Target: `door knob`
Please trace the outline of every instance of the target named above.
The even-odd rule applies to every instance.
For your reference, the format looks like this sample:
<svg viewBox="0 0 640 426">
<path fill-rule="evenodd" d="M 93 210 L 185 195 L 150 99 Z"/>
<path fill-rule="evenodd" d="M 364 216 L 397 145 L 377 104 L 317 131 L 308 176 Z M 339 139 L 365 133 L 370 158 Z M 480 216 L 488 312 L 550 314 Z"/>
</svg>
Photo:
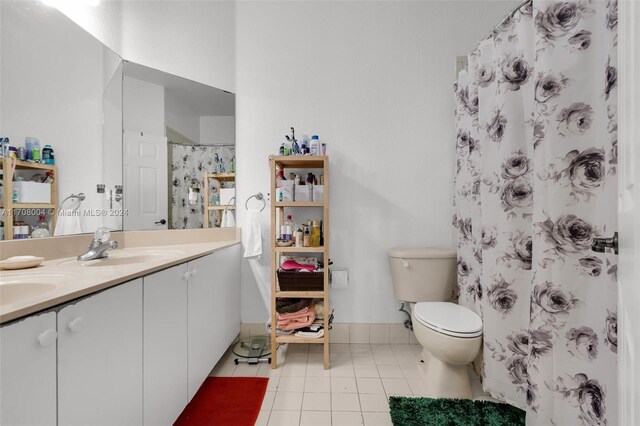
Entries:
<svg viewBox="0 0 640 426">
<path fill-rule="evenodd" d="M 615 232 L 612 238 L 594 238 L 592 242 L 592 250 L 596 252 L 603 253 L 606 251 L 606 248 L 613 248 L 615 254 L 618 254 L 618 234 L 619 233 Z"/>
<path fill-rule="evenodd" d="M 73 333 L 79 333 L 83 331 L 85 327 L 84 322 L 84 318 L 82 317 L 78 317 L 69 322 L 68 327 Z"/>
<path fill-rule="evenodd" d="M 51 345 L 55 343 L 57 336 L 57 332 L 52 329 L 48 329 L 39 335 L 37 339 L 39 343 L 42 347 L 46 347 Z"/>
<path fill-rule="evenodd" d="M 168 222 L 164 219 L 162 219 L 160 220 L 155 222 L 155 224 L 164 225 Z"/>
</svg>

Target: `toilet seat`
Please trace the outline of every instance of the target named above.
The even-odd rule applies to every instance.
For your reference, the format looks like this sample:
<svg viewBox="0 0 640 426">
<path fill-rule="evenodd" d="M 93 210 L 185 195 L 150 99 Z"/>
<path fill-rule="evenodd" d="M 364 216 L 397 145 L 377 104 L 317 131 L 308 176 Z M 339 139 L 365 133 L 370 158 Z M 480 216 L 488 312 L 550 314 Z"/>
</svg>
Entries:
<svg viewBox="0 0 640 426">
<path fill-rule="evenodd" d="M 417 321 L 424 326 L 443 334 L 455 337 L 463 337 L 468 338 L 481 336 L 483 334 L 482 327 L 482 319 L 474 312 L 469 309 L 451 302 L 419 302 L 414 307 L 414 316 Z"/>
</svg>

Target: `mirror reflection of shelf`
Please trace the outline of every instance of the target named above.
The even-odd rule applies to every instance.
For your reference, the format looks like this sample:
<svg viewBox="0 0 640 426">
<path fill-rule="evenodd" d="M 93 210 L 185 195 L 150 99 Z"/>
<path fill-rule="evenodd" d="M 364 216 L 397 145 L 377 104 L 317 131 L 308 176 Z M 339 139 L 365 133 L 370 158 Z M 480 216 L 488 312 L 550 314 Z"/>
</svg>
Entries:
<svg viewBox="0 0 640 426">
<path fill-rule="evenodd" d="M 223 210 L 235 210 L 235 205 L 209 205 L 212 185 L 215 185 L 218 196 L 220 196 L 223 182 L 235 182 L 235 173 L 215 173 L 205 172 L 204 177 L 204 200 L 207 204 L 204 216 L 204 228 L 210 228 L 211 226 L 216 227 L 216 222 L 220 223 L 222 219 Z M 211 222 L 209 213 L 212 211 L 216 212 L 217 221 L 216 219 L 212 225 Z"/>
</svg>

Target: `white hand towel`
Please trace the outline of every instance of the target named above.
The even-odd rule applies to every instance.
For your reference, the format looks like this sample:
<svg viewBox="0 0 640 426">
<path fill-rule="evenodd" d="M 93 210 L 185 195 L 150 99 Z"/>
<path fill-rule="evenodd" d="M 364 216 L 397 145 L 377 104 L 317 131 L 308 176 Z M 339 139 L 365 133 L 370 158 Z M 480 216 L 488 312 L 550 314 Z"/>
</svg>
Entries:
<svg viewBox="0 0 640 426">
<path fill-rule="evenodd" d="M 235 221 L 234 216 L 232 212 L 228 210 L 224 210 L 223 212 L 221 224 L 221 228 L 231 228 L 235 227 Z"/>
<path fill-rule="evenodd" d="M 247 209 L 246 214 L 245 225 L 242 231 L 243 243 L 245 249 L 244 256 L 245 258 L 249 257 L 262 256 L 262 239 L 260 221 L 260 210 L 256 209 Z"/>
<path fill-rule="evenodd" d="M 54 232 L 54 236 L 73 235 L 82 233 L 82 229 L 80 219 L 80 217 L 77 212 L 73 212 L 72 210 L 60 210 L 57 217 L 56 224 Z"/>
</svg>

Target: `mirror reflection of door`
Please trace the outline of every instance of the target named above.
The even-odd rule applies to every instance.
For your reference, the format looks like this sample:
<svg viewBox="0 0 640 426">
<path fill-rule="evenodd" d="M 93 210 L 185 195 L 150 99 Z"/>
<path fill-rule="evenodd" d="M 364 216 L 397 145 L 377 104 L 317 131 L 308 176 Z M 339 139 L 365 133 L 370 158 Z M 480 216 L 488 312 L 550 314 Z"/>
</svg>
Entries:
<svg viewBox="0 0 640 426">
<path fill-rule="evenodd" d="M 124 135 L 123 154 L 125 230 L 170 229 L 189 229 L 220 226 L 223 209 L 228 209 L 227 214 L 234 214 L 235 174 L 235 96 L 231 93 L 131 62 L 125 62 L 123 85 L 123 123 Z M 216 180 L 219 175 L 224 173 L 224 179 Z M 164 150 L 156 145 L 163 144 Z"/>
<path fill-rule="evenodd" d="M 166 172 L 167 158 L 167 138 L 163 136 L 147 135 L 131 131 L 125 131 L 123 137 L 124 208 L 127 213 L 124 217 L 125 229 L 145 230 L 158 229 L 167 229 L 167 176 Z"/>
</svg>

